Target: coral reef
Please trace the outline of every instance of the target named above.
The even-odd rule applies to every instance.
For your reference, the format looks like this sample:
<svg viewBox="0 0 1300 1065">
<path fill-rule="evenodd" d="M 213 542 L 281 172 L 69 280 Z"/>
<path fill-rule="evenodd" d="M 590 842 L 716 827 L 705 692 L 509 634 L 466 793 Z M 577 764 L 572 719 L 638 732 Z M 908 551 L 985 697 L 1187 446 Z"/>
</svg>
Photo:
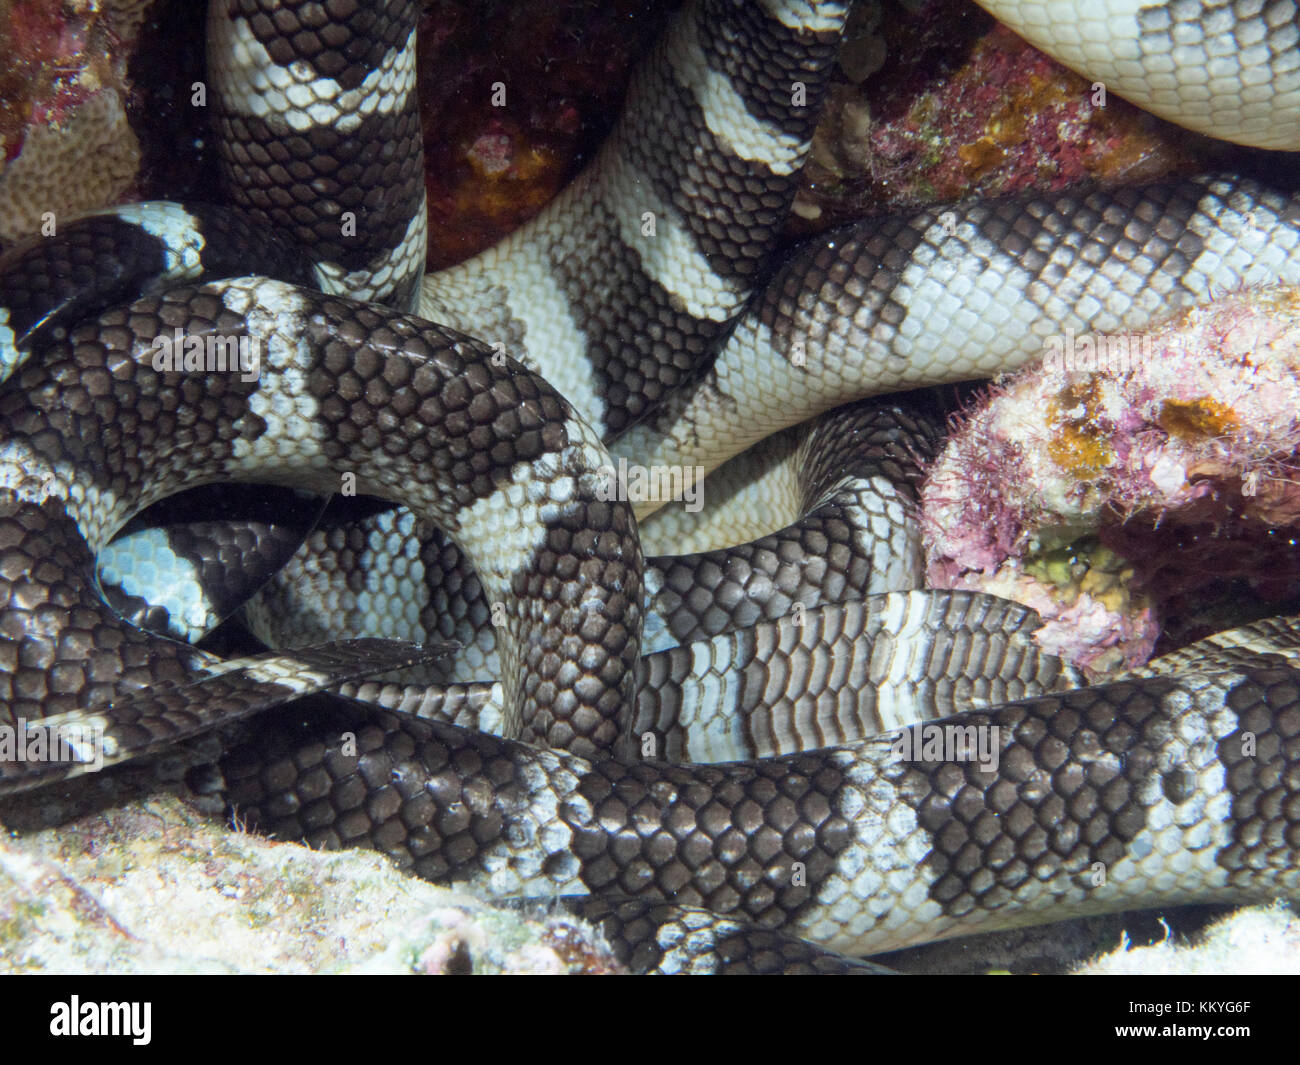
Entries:
<svg viewBox="0 0 1300 1065">
<path fill-rule="evenodd" d="M 616 974 L 624 971 L 596 931 L 565 914 L 515 912 L 410 877 L 369 851 L 320 852 L 225 830 L 171 795 L 126 800 L 61 826 L 0 840 L 0 973 L 377 973 L 400 974 L 523 973 Z M 1186 972 L 1300 971 L 1300 942 L 1295 914 L 1280 906 L 1245 908 L 1208 929 L 1202 945 L 1188 945 L 1218 908 L 1189 908 L 1163 917 L 1121 914 L 952 940 L 882 956 L 884 963 L 905 972 L 1065 971 Z"/>
<path fill-rule="evenodd" d="M 859 5 L 851 19 L 840 61 L 844 76 L 833 90 L 816 139 L 797 208 L 803 233 L 857 217 L 870 208 L 929 206 L 966 197 L 1057 190 L 1086 182 L 1135 183 L 1206 168 L 1231 149 L 1160 120 L 1107 93 L 1050 59 L 965 0 L 921 0 L 915 4 L 883 0 Z"/>
<path fill-rule="evenodd" d="M 1114 950 L 1079 965 L 1073 971 L 1082 975 L 1180 974 L 1191 975 L 1300 974 L 1300 918 L 1284 902 L 1272 905 L 1247 908 L 1220 918 L 1198 936 L 1195 943 L 1181 942 L 1170 936 L 1161 942 L 1135 947 L 1123 942 Z"/>
<path fill-rule="evenodd" d="M 140 150 L 126 117 L 126 61 L 143 20 L 147 0 L 120 0 L 102 4 L 87 0 L 0 0 L 0 55 L 7 57 L 0 73 L 0 244 L 9 244 L 38 233 L 51 216 L 56 220 L 120 200 L 130 193 L 140 161 Z"/>
<path fill-rule="evenodd" d="M 170 972 L 567 973 L 623 972 L 596 931 L 564 914 L 534 916 L 496 908 L 475 898 L 409 877 L 373 851 L 322 852 L 225 830 L 170 795 L 131 802 L 19 840 L 0 839 L 0 972 L 124 973 Z"/>
<path fill-rule="evenodd" d="M 993 403 L 1038 416 L 1008 423 L 968 413 L 947 476 L 941 459 L 928 505 L 954 541 L 935 539 L 932 575 L 955 586 L 982 586 L 1057 612 L 1064 649 L 1098 633 L 1080 652 L 1094 670 L 1142 657 L 1163 614 L 1199 580 L 1241 570 L 1254 589 L 1282 595 L 1297 582 L 1286 566 L 1296 514 L 1294 365 L 1224 358 L 1215 372 L 1174 374 L 1158 399 L 1062 354 L 1062 365 L 1003 387 Z M 0 969 L 55 971 L 609 971 L 617 966 L 580 924 L 531 920 L 411 879 L 365 851 L 326 855 L 225 830 L 171 798 L 114 800 L 60 828 L 0 840 Z M 966 195 L 1060 188 L 1086 180 L 1133 181 L 1202 168 L 1225 150 L 1142 114 L 1118 99 L 1096 102 L 1092 87 L 1000 28 L 965 0 L 860 5 L 797 207 L 804 233 L 860 216 L 866 209 L 942 202 Z M 60 215 L 137 197 L 211 197 L 214 169 L 205 138 L 205 113 L 189 104 L 189 77 L 202 58 L 202 4 L 181 0 L 0 0 L 0 244 L 32 234 L 48 209 Z M 431 215 L 430 267 L 437 268 L 491 244 L 543 205 L 600 142 L 632 64 L 657 28 L 659 15 L 635 0 L 510 5 L 488 0 L 426 0 L 420 56 Z M 1232 296 L 1242 321 L 1265 318 L 1271 360 L 1289 334 L 1263 304 L 1295 296 Z M 1082 957 L 1099 945 L 1079 924 L 1037 931 L 1037 942 Z M 964 942 L 941 945 L 946 972 L 963 956 L 978 970 L 1004 954 Z M 1193 958 L 1144 960 L 1133 951 L 1122 958 L 1163 971 L 1203 964 Z M 1246 968 L 1273 968 L 1276 955 L 1255 935 Z M 1294 919 L 1285 932 L 1291 967 L 1296 953 Z M 504 106 L 494 105 L 492 86 L 506 81 Z"/>
<path fill-rule="evenodd" d="M 649 11 L 636 0 L 621 0 L 599 5 L 573 0 L 546 5 L 486 3 L 481 0 L 440 0 L 426 5 L 419 36 L 420 91 L 430 217 L 429 267 L 438 270 L 493 244 L 535 214 L 558 193 L 608 132 L 608 117 L 615 114 L 633 64 L 661 24 L 664 11 Z"/>
<path fill-rule="evenodd" d="M 1284 565 L 1296 541 L 1278 535 L 1300 519 L 1300 290 L 1276 284 L 1229 294 L 1134 333 L 1111 336 L 1065 335 L 1048 339 L 1044 360 L 999 383 L 959 418 L 921 493 L 928 582 L 937 587 L 989 591 L 1034 607 L 1046 620 L 1039 642 L 1095 675 L 1141 663 L 1157 643 L 1161 602 L 1203 580 L 1256 574 L 1288 591 L 1296 575 Z"/>
</svg>

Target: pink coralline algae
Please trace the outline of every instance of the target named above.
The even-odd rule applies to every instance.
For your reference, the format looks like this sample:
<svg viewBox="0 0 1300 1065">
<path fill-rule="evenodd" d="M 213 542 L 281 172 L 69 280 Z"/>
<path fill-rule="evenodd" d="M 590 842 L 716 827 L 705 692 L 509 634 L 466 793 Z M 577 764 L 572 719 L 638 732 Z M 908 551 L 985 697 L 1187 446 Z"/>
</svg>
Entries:
<svg viewBox="0 0 1300 1065">
<path fill-rule="evenodd" d="M 1221 157 L 1229 149 L 1145 113 L 1055 62 L 965 0 L 918 0 L 883 14 L 873 5 L 855 6 L 839 63 L 845 75 L 832 87 L 796 208 L 800 234 L 860 217 L 867 210 L 945 204 L 970 196 L 991 197 L 1029 191 L 1056 191 L 1084 184 L 1138 184 L 1176 173 L 1196 173 L 1222 166 Z"/>
<path fill-rule="evenodd" d="M 1282 578 L 1275 564 L 1278 547 L 1294 567 L 1294 541 L 1289 534 L 1300 518 L 1300 288 L 1275 284 L 1227 294 L 1135 333 L 1115 335 L 1062 335 L 1047 339 L 1043 360 L 994 386 L 983 401 L 961 416 L 948 444 L 931 469 L 921 497 L 929 583 L 935 587 L 988 591 L 1030 605 L 1045 618 L 1039 642 L 1095 676 L 1139 664 L 1149 656 L 1159 636 L 1162 606 L 1194 585 L 1237 574 L 1263 587 Z"/>
</svg>

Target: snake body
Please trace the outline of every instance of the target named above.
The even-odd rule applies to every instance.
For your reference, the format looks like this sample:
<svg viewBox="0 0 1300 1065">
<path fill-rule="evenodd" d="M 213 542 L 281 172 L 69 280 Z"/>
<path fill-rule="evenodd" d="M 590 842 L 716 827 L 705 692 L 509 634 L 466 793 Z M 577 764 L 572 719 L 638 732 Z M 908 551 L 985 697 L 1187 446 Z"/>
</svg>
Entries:
<svg viewBox="0 0 1300 1065">
<path fill-rule="evenodd" d="M 372 845 L 421 875 L 507 897 L 574 896 L 637 967 L 667 971 L 857 968 L 848 958 L 930 939 L 1139 905 L 1294 896 L 1300 886 L 1300 691 L 1288 625 L 1260 628 L 1118 682 L 1062 691 L 1077 678 L 1032 647 L 1030 612 L 978 595 L 905 591 L 917 564 L 904 519 L 930 433 L 919 423 L 891 438 L 872 407 L 830 408 L 880 391 L 995 374 L 1026 361 L 1049 331 L 1134 328 L 1161 306 L 1204 299 L 1215 287 L 1300 278 L 1296 195 L 1233 175 L 889 216 L 810 242 L 758 289 L 806 149 L 845 10 L 837 3 L 688 4 L 633 81 L 625 114 L 595 163 L 536 221 L 470 263 L 422 280 L 424 212 L 414 87 L 414 2 L 220 0 L 210 8 L 210 61 L 231 211 L 165 205 L 92 216 L 0 264 L 0 689 L 13 724 L 99 727 L 110 759 L 135 757 L 327 688 L 378 704 L 370 710 L 318 696 L 311 715 L 272 716 L 221 764 L 230 802 L 264 829 L 324 846 Z M 347 477 L 358 493 L 404 504 L 315 535 L 251 611 L 266 637 L 357 638 L 227 661 L 125 624 L 97 592 L 94 558 L 135 513 L 182 488 L 220 481 L 276 482 L 328 495 Z M 712 470 L 760 438 L 817 417 L 769 445 L 763 461 L 801 471 L 792 523 L 732 552 L 692 541 L 693 555 L 643 560 L 634 503 L 609 496 L 610 455 Z M 1261 91 L 1200 108 L 1200 122 L 1264 146 L 1296 146 L 1295 5 L 1276 2 L 1232 25 L 1240 53 L 1275 66 L 1276 110 L 1259 119 Z M 1189 20 L 1186 5 L 1116 5 L 1141 31 L 1119 66 L 1161 68 L 1153 107 L 1175 113 L 1180 80 L 1153 41 L 1204 39 L 1224 13 Z M 202 372 L 154 359 L 162 335 L 253 340 L 257 372 Z M 0 761 L 0 790 L 36 787 L 82 766 Z M 417 574 L 412 591 L 357 583 L 383 566 Z M 671 514 L 646 525 L 658 548 L 685 543 Z M 1021 5 L 1029 25 L 1061 22 L 1049 5 Z M 710 483 L 742 493 L 744 477 L 724 467 Z M 478 651 L 448 667 L 446 637 Z"/>
</svg>

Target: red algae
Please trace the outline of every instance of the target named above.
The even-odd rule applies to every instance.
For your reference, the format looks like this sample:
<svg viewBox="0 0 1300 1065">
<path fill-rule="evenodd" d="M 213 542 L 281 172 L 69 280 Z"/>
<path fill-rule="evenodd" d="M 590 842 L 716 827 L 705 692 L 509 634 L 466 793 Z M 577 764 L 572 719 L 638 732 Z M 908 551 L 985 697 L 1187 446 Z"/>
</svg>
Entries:
<svg viewBox="0 0 1300 1065">
<path fill-rule="evenodd" d="M 1043 360 L 1006 380 L 965 414 L 931 470 L 921 496 L 929 582 L 934 586 L 983 590 L 1018 600 L 1039 610 L 1046 622 L 1039 642 L 1095 674 L 1139 664 L 1155 645 L 1162 602 L 1185 593 L 1198 578 L 1188 565 L 1191 547 L 1205 560 L 1207 540 L 1217 541 L 1216 563 L 1202 566 L 1204 580 L 1230 573 L 1277 577 L 1252 545 L 1300 520 L 1300 289 L 1284 284 L 1233 292 L 1159 322 L 1139 334 L 1051 337 Z M 1182 529 L 1189 551 L 1144 547 L 1158 530 L 1168 545 Z"/>
<path fill-rule="evenodd" d="M 928 0 L 894 12 L 872 28 L 885 57 L 878 70 L 857 85 L 840 84 L 833 90 L 800 199 L 800 233 L 858 216 L 866 209 L 926 206 L 972 196 L 996 196 L 1028 191 L 1055 191 L 1087 183 L 1132 184 L 1203 170 L 1227 150 L 1213 142 L 1155 118 L 1066 69 L 970 5 L 949 0 Z"/>
<path fill-rule="evenodd" d="M 88 0 L 0 0 L 0 54 L 6 58 L 0 74 L 0 244 L 8 245 L 35 235 L 44 218 L 73 214 L 130 197 L 141 161 L 138 143 L 127 122 L 127 66 L 148 5 L 147 0 L 124 0 L 107 6 Z"/>
<path fill-rule="evenodd" d="M 60 125 L 80 105 L 104 88 L 121 87 L 124 57 L 139 28 L 147 1 L 102 6 L 89 0 L 0 0 L 0 55 L 7 57 L 0 75 L 0 150 L 6 162 L 20 155 L 28 126 Z"/>
</svg>

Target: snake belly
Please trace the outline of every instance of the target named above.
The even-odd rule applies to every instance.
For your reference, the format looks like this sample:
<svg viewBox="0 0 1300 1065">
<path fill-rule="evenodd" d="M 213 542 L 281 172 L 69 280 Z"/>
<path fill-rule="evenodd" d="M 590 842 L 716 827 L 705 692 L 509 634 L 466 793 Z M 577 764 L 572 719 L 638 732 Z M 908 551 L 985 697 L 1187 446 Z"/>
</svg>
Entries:
<svg viewBox="0 0 1300 1065">
<path fill-rule="evenodd" d="M 280 715 L 222 763 L 230 802 L 267 830 L 322 846 L 372 845 L 423 876 L 504 897 L 573 896 L 644 969 L 691 971 L 769 967 L 855 968 L 822 950 L 856 956 L 943 937 L 1140 905 L 1295 896 L 1300 842 L 1300 705 L 1291 628 L 1281 624 L 1116 683 L 1056 692 L 1070 677 L 1028 654 L 1025 613 L 869 583 L 889 563 L 862 546 L 847 604 L 834 603 L 802 565 L 767 570 L 775 595 L 735 618 L 692 596 L 697 575 L 807 546 L 808 527 L 746 555 L 644 563 L 633 505 L 606 493 L 610 454 L 711 470 L 755 441 L 855 399 L 915 385 L 985 376 L 1025 362 L 1046 329 L 1102 330 L 1138 326 L 1160 306 L 1205 298 L 1215 287 L 1300 277 L 1295 194 L 1230 174 L 1111 192 L 1042 197 L 885 217 L 809 243 L 764 284 L 765 267 L 810 139 L 845 5 L 784 2 L 688 4 L 633 81 L 625 114 L 595 163 L 536 221 L 469 263 L 422 280 L 424 209 L 414 89 L 414 3 L 222 1 L 210 7 L 209 58 L 232 217 L 173 204 L 97 215 L 4 263 L 0 292 L 0 697 L 11 722 L 97 726 L 113 759 L 144 756 L 210 729 L 330 687 L 406 710 L 410 688 L 364 678 L 440 656 L 393 640 L 350 639 L 227 662 L 125 624 L 97 593 L 94 558 L 131 517 L 157 499 L 206 482 L 272 481 L 327 494 L 351 476 L 357 491 L 411 508 L 395 553 L 420 553 L 436 525 L 474 566 L 481 604 L 503 607 L 492 641 L 499 677 L 494 737 L 461 726 L 487 704 L 445 677 L 423 719 L 318 697 L 310 723 Z M 934 724 L 988 740 L 979 760 L 906 758 L 895 730 L 924 716 L 915 706 L 891 711 L 868 679 L 907 657 L 877 651 L 911 619 L 923 647 L 908 682 L 983 678 L 973 709 Z M 1253 67 L 1270 56 L 1279 108 L 1260 120 L 1254 91 L 1195 120 L 1245 142 L 1296 147 L 1293 6 L 1233 29 Z M 257 374 L 200 374 L 153 362 L 156 337 L 173 332 L 256 340 Z M 1137 23 L 1142 55 L 1190 34 L 1185 5 L 1115 5 Z M 36 787 L 58 774 L 0 762 L 0 790 Z M 87 287 L 111 303 L 145 278 L 140 298 L 85 320 Z M 111 278 L 84 254 L 106 243 L 126 249 Z M 841 464 L 808 495 L 826 497 L 862 473 Z M 428 642 L 445 635 L 419 619 L 387 637 Z M 1062 21 L 1051 5 L 1021 5 L 1027 26 Z M 933 682 L 919 702 L 940 713 L 958 708 Z M 814 620 L 796 632 L 782 620 L 797 602 Z M 351 211 L 362 240 L 340 240 L 339 217 Z M 991 648 L 992 677 L 977 672 L 974 645 Z M 1173 115 L 1179 95 L 1166 85 L 1154 107 Z M 792 108 L 787 86 L 798 80 L 811 102 Z M 274 275 L 229 277 L 233 260 Z M 737 952 L 746 931 L 774 948 Z M 670 764 L 665 755 L 727 764 Z M 810 359 L 791 375 L 795 346 Z"/>
</svg>

